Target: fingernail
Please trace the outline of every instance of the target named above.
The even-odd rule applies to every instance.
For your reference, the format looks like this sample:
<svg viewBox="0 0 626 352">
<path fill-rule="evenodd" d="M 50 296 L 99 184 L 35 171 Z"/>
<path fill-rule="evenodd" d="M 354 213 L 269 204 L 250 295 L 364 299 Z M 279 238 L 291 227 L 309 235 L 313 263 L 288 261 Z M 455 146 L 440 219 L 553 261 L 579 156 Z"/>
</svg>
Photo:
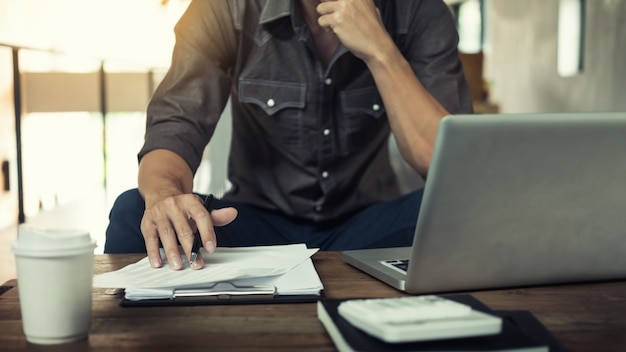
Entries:
<svg viewBox="0 0 626 352">
<path fill-rule="evenodd" d="M 206 251 L 210 254 L 214 252 L 215 252 L 216 246 L 214 242 L 212 241 L 207 241 L 205 245 L 205 247 Z"/>
<path fill-rule="evenodd" d="M 180 257 L 176 256 L 170 260 L 170 266 L 174 269 L 182 269 L 183 265 L 181 260 Z"/>
<path fill-rule="evenodd" d="M 203 264 L 199 256 L 195 261 L 191 263 L 192 270 L 193 269 L 201 269 L 203 266 Z"/>
<path fill-rule="evenodd" d="M 160 258 L 149 258 L 149 261 L 152 268 L 160 268 L 162 264 Z"/>
</svg>

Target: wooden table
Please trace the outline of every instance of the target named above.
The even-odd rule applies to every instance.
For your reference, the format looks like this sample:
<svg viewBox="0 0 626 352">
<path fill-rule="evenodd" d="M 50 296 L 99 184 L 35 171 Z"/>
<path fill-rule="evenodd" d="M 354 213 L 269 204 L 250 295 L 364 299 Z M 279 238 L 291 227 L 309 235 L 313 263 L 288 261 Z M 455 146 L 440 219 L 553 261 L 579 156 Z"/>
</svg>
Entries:
<svg viewBox="0 0 626 352">
<path fill-rule="evenodd" d="M 11 280 L 4 284 L 0 298 L 0 350 L 93 351 L 101 350 L 122 351 L 153 351 L 175 350 L 186 352 L 198 350 L 271 351 L 335 351 L 334 345 L 318 320 L 315 303 L 220 306 L 123 308 L 119 306 L 120 297 L 108 294 L 106 290 L 95 289 L 93 297 L 93 317 L 89 338 L 78 342 L 50 347 L 29 344 L 23 334 L 16 282 Z M 517 310 L 529 310 L 536 315 L 561 343 L 572 351 L 626 351 L 626 282 L 601 283 L 472 292 L 474 296 L 494 309 Z M 325 287 L 326 296 L 332 298 L 375 297 L 399 296 L 401 293 L 345 264 L 339 252 L 319 252 L 312 257 Z M 139 255 L 97 255 L 96 274 L 118 269 L 143 257 Z M 45 300 L 45 290 L 41 297 Z"/>
</svg>

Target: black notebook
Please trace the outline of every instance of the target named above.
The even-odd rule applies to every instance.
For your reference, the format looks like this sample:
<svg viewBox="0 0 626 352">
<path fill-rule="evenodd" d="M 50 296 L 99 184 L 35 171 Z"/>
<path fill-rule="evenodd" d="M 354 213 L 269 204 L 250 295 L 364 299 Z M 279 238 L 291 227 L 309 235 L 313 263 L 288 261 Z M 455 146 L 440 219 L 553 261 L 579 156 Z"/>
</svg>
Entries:
<svg viewBox="0 0 626 352">
<path fill-rule="evenodd" d="M 503 317 L 502 332 L 497 335 L 482 336 L 466 338 L 393 344 L 387 343 L 367 334 L 351 325 L 338 314 L 337 306 L 344 300 L 336 299 L 323 299 L 318 302 L 318 316 L 339 351 L 471 351 L 511 351 L 522 352 L 561 351 L 565 350 L 558 342 L 530 312 L 522 311 L 509 311 L 503 312 L 493 311 L 471 295 L 453 295 L 444 297 L 470 306 L 474 309 Z"/>
</svg>

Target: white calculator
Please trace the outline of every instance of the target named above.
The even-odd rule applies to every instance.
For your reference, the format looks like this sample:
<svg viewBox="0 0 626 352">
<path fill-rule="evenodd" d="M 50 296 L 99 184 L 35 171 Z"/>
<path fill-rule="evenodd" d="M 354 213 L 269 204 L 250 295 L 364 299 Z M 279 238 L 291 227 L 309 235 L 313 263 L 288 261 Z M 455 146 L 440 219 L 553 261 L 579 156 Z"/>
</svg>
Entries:
<svg viewBox="0 0 626 352">
<path fill-rule="evenodd" d="M 502 318 L 475 310 L 467 305 L 435 295 L 423 295 L 421 296 L 412 296 L 388 298 L 356 299 L 344 301 L 338 307 L 339 314 L 349 323 L 365 332 L 386 342 L 396 343 L 435 340 L 497 334 L 501 332 L 502 326 Z"/>
</svg>

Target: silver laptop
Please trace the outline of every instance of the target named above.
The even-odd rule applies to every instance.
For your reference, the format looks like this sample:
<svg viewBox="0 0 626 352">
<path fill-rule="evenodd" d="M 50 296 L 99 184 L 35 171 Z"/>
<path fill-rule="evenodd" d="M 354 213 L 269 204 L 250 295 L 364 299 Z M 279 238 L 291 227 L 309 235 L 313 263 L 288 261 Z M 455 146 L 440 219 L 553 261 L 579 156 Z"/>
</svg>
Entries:
<svg viewBox="0 0 626 352">
<path fill-rule="evenodd" d="M 626 112 L 620 113 L 578 113 L 461 115 L 447 116 L 441 122 L 425 189 L 412 247 L 345 251 L 342 256 L 346 262 L 400 290 L 413 294 L 434 293 L 617 279 L 626 278 Z M 408 258 L 408 271 L 400 269 Z"/>
</svg>

